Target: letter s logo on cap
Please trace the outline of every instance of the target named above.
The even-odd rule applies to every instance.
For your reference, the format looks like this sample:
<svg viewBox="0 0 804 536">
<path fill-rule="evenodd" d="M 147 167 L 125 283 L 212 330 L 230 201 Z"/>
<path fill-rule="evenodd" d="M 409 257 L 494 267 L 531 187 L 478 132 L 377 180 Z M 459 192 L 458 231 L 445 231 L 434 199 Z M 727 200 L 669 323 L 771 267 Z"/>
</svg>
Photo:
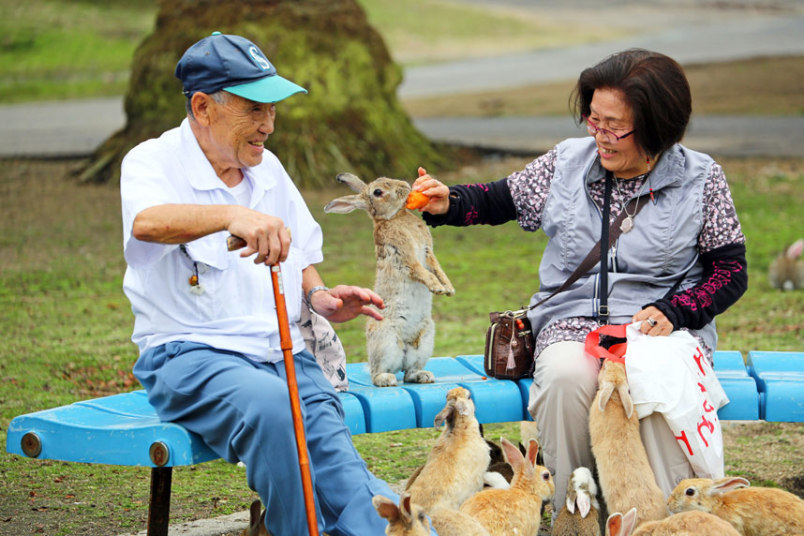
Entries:
<svg viewBox="0 0 804 536">
<path fill-rule="evenodd" d="M 249 48 L 249 53 L 256 63 L 264 70 L 270 70 L 271 66 L 267 59 L 266 59 L 256 47 L 253 46 Z"/>
</svg>

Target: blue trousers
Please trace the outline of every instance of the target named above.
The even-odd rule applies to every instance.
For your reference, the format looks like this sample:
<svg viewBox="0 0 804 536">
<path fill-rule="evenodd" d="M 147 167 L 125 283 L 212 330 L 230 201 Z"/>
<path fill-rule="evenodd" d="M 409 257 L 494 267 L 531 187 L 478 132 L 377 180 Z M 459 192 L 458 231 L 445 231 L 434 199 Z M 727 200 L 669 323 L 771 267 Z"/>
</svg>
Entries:
<svg viewBox="0 0 804 536">
<path fill-rule="evenodd" d="M 266 526 L 273 536 L 299 536 L 308 534 L 302 486 L 284 363 L 256 363 L 240 355 L 189 342 L 172 342 L 142 353 L 132 371 L 148 392 L 149 400 L 162 420 L 178 423 L 199 435 L 213 451 L 231 463 L 242 461 L 246 464 L 248 486 L 257 492 L 267 509 Z M 381 493 L 398 503 L 398 497 L 385 482 L 372 475 L 352 443 L 351 435 L 344 423 L 343 409 L 337 394 L 310 353 L 303 350 L 294 359 L 317 509 L 319 528 L 331 535 L 369 536 L 385 534 L 387 523 L 372 506 L 371 497 Z"/>
</svg>

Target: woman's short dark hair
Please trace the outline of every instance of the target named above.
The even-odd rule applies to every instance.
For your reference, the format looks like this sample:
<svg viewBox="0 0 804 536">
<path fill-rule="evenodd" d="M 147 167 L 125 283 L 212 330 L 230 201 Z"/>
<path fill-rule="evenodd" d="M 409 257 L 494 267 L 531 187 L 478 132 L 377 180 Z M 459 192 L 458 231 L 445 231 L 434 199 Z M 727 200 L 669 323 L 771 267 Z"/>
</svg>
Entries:
<svg viewBox="0 0 804 536">
<path fill-rule="evenodd" d="M 642 49 L 630 49 L 612 55 L 581 73 L 571 98 L 578 123 L 584 122 L 583 117 L 589 115 L 594 90 L 603 88 L 621 91 L 633 113 L 635 142 L 649 155 L 656 155 L 682 140 L 691 114 L 691 95 L 688 81 L 681 66 L 674 60 L 666 55 Z"/>
</svg>

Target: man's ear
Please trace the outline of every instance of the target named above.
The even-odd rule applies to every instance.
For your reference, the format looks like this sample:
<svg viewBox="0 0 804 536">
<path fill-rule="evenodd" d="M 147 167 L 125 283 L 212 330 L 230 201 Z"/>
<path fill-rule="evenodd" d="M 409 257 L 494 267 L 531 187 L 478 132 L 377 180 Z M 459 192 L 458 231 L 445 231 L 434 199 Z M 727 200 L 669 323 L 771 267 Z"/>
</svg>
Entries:
<svg viewBox="0 0 804 536">
<path fill-rule="evenodd" d="M 210 95 L 200 92 L 195 92 L 191 98 L 191 107 L 196 121 L 203 126 L 209 126 L 210 122 L 210 107 L 211 109 L 213 99 Z"/>
</svg>

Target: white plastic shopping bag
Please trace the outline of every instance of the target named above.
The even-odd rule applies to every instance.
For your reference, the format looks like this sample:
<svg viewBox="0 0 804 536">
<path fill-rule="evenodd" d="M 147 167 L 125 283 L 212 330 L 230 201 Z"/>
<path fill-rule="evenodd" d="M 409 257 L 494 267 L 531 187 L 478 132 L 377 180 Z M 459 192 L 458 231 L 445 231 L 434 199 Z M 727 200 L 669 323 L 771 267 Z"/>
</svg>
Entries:
<svg viewBox="0 0 804 536">
<path fill-rule="evenodd" d="M 698 477 L 705 478 L 720 478 L 724 476 L 723 440 L 720 422 L 716 412 L 729 401 L 711 366 L 701 350 L 696 339 L 686 331 L 676 331 L 668 336 L 650 336 L 639 332 L 640 322 L 623 326 L 604 326 L 600 328 L 602 334 L 625 338 L 627 343 L 609 349 L 624 357 L 630 392 L 635 409 L 640 419 L 657 412 L 662 414 Z"/>
</svg>

